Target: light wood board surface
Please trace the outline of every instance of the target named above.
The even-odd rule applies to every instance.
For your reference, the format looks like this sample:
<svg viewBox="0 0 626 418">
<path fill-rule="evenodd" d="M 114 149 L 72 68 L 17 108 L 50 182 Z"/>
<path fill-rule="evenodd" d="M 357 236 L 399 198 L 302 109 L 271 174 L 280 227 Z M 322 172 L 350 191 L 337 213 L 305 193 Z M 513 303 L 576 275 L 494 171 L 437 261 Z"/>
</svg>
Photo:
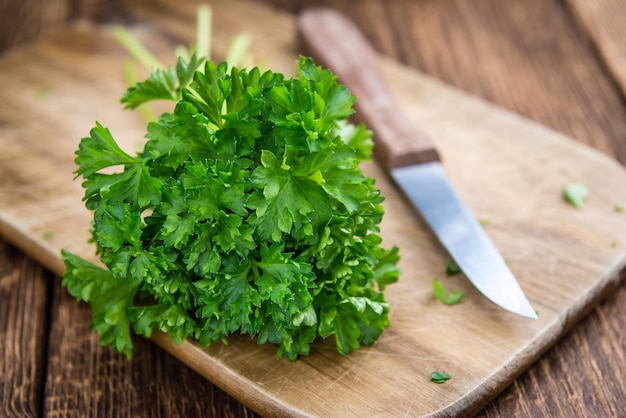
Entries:
<svg viewBox="0 0 626 418">
<path fill-rule="evenodd" d="M 361 416 L 401 416 L 471 414 L 493 398 L 619 281 L 618 274 L 626 263 L 626 215 L 615 210 L 616 206 L 626 206 L 626 171 L 614 161 L 549 130 L 469 96 L 411 70 L 381 59 L 385 75 L 409 116 L 437 141 L 450 179 L 475 215 L 487 221 L 486 229 L 506 259 L 539 315 L 537 322 L 515 317 L 487 302 L 462 276 L 444 277 L 446 254 L 428 229 L 375 164 L 366 165 L 366 172 L 375 177 L 387 200 L 382 232 L 386 245 L 400 245 L 402 278 L 386 292 L 391 308 L 391 324 L 373 348 L 362 349 L 344 358 L 335 352 L 332 340 L 317 343 L 309 356 L 294 363 L 275 359 L 275 348 L 240 337 L 231 339 L 229 347 L 217 343 L 205 350 L 190 341 L 178 346 L 161 334 L 153 339 L 182 361 L 264 415 Z M 128 152 L 141 147 L 145 130 L 137 113 L 122 112 L 118 100 L 125 88 L 121 71 L 127 54 L 112 40 L 110 27 L 81 25 L 30 48 L 9 53 L 0 63 L 0 97 L 12 106 L 0 106 L 0 232 L 57 274 L 63 273 L 59 252 L 62 247 L 92 258 L 93 248 L 87 243 L 90 214 L 82 207 L 80 185 L 73 181 L 73 152 L 97 119 L 110 129 Z M 278 71 L 293 72 L 298 51 L 292 17 L 247 2 L 214 1 L 216 58 L 222 58 L 230 38 L 244 29 L 253 36 L 255 55 Z M 143 2 L 133 3 L 131 29 L 165 62 L 172 62 L 174 44 L 192 40 L 196 2 L 163 1 L 150 8 Z M 438 275 L 448 287 L 467 291 L 465 302 L 449 308 L 433 300 L 430 282 Z M 579 211 L 562 202 L 561 188 L 572 181 L 583 181 L 592 192 L 585 208 Z M 428 381 L 433 370 L 446 370 L 453 378 L 441 386 Z"/>
</svg>

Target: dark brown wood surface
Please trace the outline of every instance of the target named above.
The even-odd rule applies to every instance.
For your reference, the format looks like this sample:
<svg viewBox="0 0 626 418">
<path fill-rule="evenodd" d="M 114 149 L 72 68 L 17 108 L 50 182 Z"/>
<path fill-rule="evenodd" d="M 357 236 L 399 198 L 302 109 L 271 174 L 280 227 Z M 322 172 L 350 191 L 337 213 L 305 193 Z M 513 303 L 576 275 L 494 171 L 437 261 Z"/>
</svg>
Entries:
<svg viewBox="0 0 626 418">
<path fill-rule="evenodd" d="M 471 93 L 530 118 L 600 150 L 626 164 L 626 108 L 620 88 L 602 54 L 598 54 L 598 43 L 572 8 L 575 2 L 551 0 L 498 0 L 360 1 L 357 8 L 352 0 L 264 0 L 293 12 L 314 5 L 330 5 L 352 18 L 380 52 Z M 135 359 L 131 361 L 98 346 L 97 337 L 89 328 L 90 314 L 86 306 L 75 303 L 59 285 L 60 281 L 3 240 L 0 244 L 0 416 L 256 416 L 252 412 L 149 341 L 136 339 Z M 619 287 L 483 411 L 479 416 L 626 416 L 626 345 L 623 331 L 626 327 L 626 284 Z M 0 48 L 19 47 L 62 26 L 67 20 L 85 16 L 98 19 L 123 18 L 123 3 L 117 0 L 114 7 L 95 6 L 95 1 L 0 1 Z"/>
</svg>

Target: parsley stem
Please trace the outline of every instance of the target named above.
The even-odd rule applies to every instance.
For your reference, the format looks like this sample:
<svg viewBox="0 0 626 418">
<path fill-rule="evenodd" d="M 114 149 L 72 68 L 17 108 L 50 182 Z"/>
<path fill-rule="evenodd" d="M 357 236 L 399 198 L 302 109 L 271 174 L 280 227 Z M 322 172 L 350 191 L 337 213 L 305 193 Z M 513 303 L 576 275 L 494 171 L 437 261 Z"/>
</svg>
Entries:
<svg viewBox="0 0 626 418">
<path fill-rule="evenodd" d="M 249 269 L 251 269 L 253 273 L 254 277 L 254 281 L 257 281 L 261 276 L 260 271 L 259 273 L 258 263 L 255 261 L 251 260 L 250 262 Z"/>
<path fill-rule="evenodd" d="M 212 15 L 212 10 L 208 4 L 204 4 L 199 6 L 197 14 L 197 30 L 196 51 L 198 56 L 210 59 L 211 53 L 211 49 Z"/>
<path fill-rule="evenodd" d="M 186 46 L 182 45 L 177 45 L 175 48 L 175 53 L 176 57 L 180 57 L 184 59 L 185 61 L 189 61 L 190 59 L 191 54 L 189 50 Z"/>
<path fill-rule="evenodd" d="M 229 64 L 230 67 L 238 67 L 240 68 L 252 65 L 252 58 L 249 53 L 249 47 L 251 43 L 251 37 L 245 33 L 240 33 L 233 38 L 229 47 L 228 54 L 226 60 Z"/>
<path fill-rule="evenodd" d="M 154 68 L 163 68 L 163 66 L 154 55 L 147 50 L 131 33 L 121 26 L 117 26 L 113 28 L 113 35 L 128 51 L 135 58 L 151 72 Z"/>
<path fill-rule="evenodd" d="M 129 61 L 124 64 L 124 74 L 125 80 L 128 86 L 134 85 L 137 81 L 137 70 L 136 66 L 133 62 Z M 137 107 L 138 112 L 146 124 L 157 120 L 156 116 L 150 107 L 146 102 Z"/>
</svg>

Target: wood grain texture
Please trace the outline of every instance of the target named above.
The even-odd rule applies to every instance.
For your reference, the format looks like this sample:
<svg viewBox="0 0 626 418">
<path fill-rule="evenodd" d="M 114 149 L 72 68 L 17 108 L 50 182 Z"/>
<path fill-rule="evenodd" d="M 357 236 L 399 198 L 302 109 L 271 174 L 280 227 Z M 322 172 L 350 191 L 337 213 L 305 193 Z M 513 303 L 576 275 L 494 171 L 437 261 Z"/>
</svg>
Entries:
<svg viewBox="0 0 626 418">
<path fill-rule="evenodd" d="M 59 280 L 54 281 L 54 303 L 52 307 L 52 326 L 50 332 L 50 348 L 43 411 L 44 415 L 50 417 L 83 416 L 85 411 L 90 411 L 85 415 L 103 417 L 133 417 L 140 416 L 181 417 L 220 416 L 227 417 L 252 416 L 244 406 L 165 352 L 153 343 L 140 337 L 135 339 L 134 359 L 129 361 L 105 347 L 99 346 L 98 337 L 90 330 L 90 311 L 86 305 L 77 303 L 60 284 Z"/>
<path fill-rule="evenodd" d="M 479 417 L 526 416 L 550 418 L 555 416 L 620 417 L 626 413 L 626 394 L 623 383 L 626 379 L 625 354 L 626 341 L 623 331 L 626 321 L 621 309 L 626 301 L 626 287 L 623 283 L 580 323 L 497 398 L 475 416 Z"/>
<path fill-rule="evenodd" d="M 47 337 L 49 294 L 51 274 L 9 244 L 4 238 L 0 237 L 0 302 L 0 366 L 0 416 L 36 417 L 40 415 L 47 360 Z"/>
<path fill-rule="evenodd" d="M 261 413 L 329 416 L 426 414 L 470 414 L 499 392 L 576 321 L 585 310 L 617 282 L 617 272 L 624 264 L 622 235 L 626 236 L 626 219 L 612 212 L 614 200 L 626 202 L 622 186 L 626 173 L 612 161 L 569 140 L 386 60 L 383 73 L 400 103 L 416 123 L 426 127 L 446 157 L 448 175 L 470 207 L 491 222 L 490 233 L 505 255 L 541 315 L 537 322 L 505 316 L 476 293 L 465 281 L 454 282 L 469 294 L 465 303 L 453 310 L 432 303 L 430 278 L 441 273 L 445 254 L 375 164 L 366 168 L 386 194 L 388 216 L 381 230 L 386 241 L 403 247 L 405 279 L 387 291 L 394 315 L 392 325 L 375 347 L 341 358 L 328 341 L 316 344 L 311 355 L 294 364 L 275 361 L 273 346 L 258 346 L 245 338 L 233 338 L 229 347 L 216 344 L 201 350 L 189 341 L 178 347 L 158 335 L 156 341 L 194 369 Z M 135 149 L 144 129 L 134 115 L 120 112 L 115 92 L 125 89 L 117 71 L 124 59 L 106 27 L 80 26 L 7 58 L 0 69 L 7 85 L 3 93 L 22 92 L 13 108 L 2 111 L 5 139 L 2 170 L 22 176 L 3 176 L 1 194 L 13 198 L 2 203 L 2 231 L 14 239 L 16 230 L 43 251 L 35 255 L 58 274 L 63 270 L 53 263 L 60 248 L 67 248 L 89 257 L 93 249 L 85 244 L 89 217 L 79 204 L 81 193 L 69 180 L 75 143 L 68 141 L 88 131 L 84 124 L 96 118 L 113 130 L 125 149 Z M 126 392 L 117 392 L 106 372 L 107 355 L 92 358 L 94 336 L 69 340 L 63 334 L 73 315 L 59 309 L 50 333 L 56 350 L 49 355 L 51 365 L 64 364 L 75 349 L 81 354 L 79 375 L 71 375 L 72 367 L 49 371 L 45 406 L 58 411 L 64 395 L 77 385 L 76 408 L 105 412 L 102 405 L 122 403 L 127 414 L 134 414 Z M 261 43 L 254 51 L 269 58 L 274 67 L 289 69 L 295 60 L 293 21 L 288 15 L 273 14 L 236 1 L 220 6 L 215 8 L 220 36 L 232 35 L 247 27 Z M 135 2 L 129 9 L 135 20 L 132 28 L 162 58 L 172 52 L 174 42 L 192 39 L 195 4 L 162 2 L 156 3 Z M 573 176 L 580 176 L 594 192 L 594 200 L 580 213 L 566 206 L 559 197 L 562 186 Z M 440 387 L 427 381 L 429 372 L 442 366 L 455 376 L 455 383 Z M 56 114 L 83 114 L 56 126 L 59 132 L 43 141 L 39 140 Z M 42 83 L 55 86 L 49 98 L 37 98 L 35 86 Z M 23 124 L 24 108 L 39 116 Z M 122 376 L 134 374 L 125 366 L 115 365 Z M 54 239 L 42 241 L 43 231 L 51 231 Z M 83 399 L 92 384 L 101 389 Z M 613 213 L 610 222 L 601 220 L 606 213 Z M 54 189 L 57 195 L 42 201 Z M 55 107 L 44 105 L 54 99 Z M 45 63 L 46 72 L 37 70 Z"/>
<path fill-rule="evenodd" d="M 40 38 L 50 35 L 67 26 L 68 22 L 79 19 L 88 19 L 101 20 L 106 19 L 114 15 L 118 15 L 123 8 L 123 0 L 108 0 L 103 2 L 95 0 L 81 0 L 77 1 L 65 0 L 22 0 L 18 1 L 2 0 L 0 4 L 0 16 L 3 16 L 0 32 L 0 53 L 14 47 L 35 41 Z"/>
<path fill-rule="evenodd" d="M 348 2 L 336 3 L 331 0 L 303 0 L 303 6 L 326 4 L 343 12 L 358 24 L 379 52 L 470 93 L 483 98 L 554 129 L 617 158 L 621 163 L 626 163 L 626 142 L 613 140 L 626 132 L 624 108 L 619 92 L 615 90 L 613 81 L 605 76 L 603 65 L 594 59 L 593 47 L 578 30 L 571 13 L 562 2 L 538 0 L 520 1 L 441 1 L 363 0 L 356 11 Z M 377 20 L 384 20 L 385 24 L 370 24 Z"/>
<path fill-rule="evenodd" d="M 626 3 L 619 0 L 596 0 L 592 1 L 576 0 L 566 0 L 581 25 L 598 51 L 599 55 L 616 82 L 621 88 L 622 94 L 626 95 L 626 23 Z"/>
<path fill-rule="evenodd" d="M 24 1 L 4 1 L 0 2 L 0 14 L 4 16 L 11 16 L 11 19 L 3 19 L 3 27 L 2 36 L 0 36 L 0 51 L 35 39 L 46 34 L 51 33 L 60 28 L 64 27 L 69 17 L 70 2 L 62 0 L 52 0 L 48 2 L 43 2 L 36 0 L 28 0 Z"/>
<path fill-rule="evenodd" d="M 594 51 L 585 33 L 581 34 L 567 8 L 557 1 L 476 1 L 476 13 L 468 12 L 462 2 L 440 1 L 401 2 L 397 1 L 362 1 L 357 9 L 347 0 L 331 2 L 360 23 L 380 51 L 466 90 L 530 117 L 584 142 L 593 144 L 623 162 L 626 158 L 623 141 L 625 116 L 618 92 L 611 88 L 612 81 L 603 71 L 603 65 L 594 59 Z M 567 412 L 576 411 L 577 416 L 623 416 L 619 408 L 626 403 L 624 389 L 618 385 L 624 381 L 624 337 L 625 315 L 622 308 L 626 300 L 626 291 L 623 283 L 618 290 L 605 301 L 479 415 L 484 416 L 571 416 Z M 41 32 L 48 33 L 50 21 L 33 19 L 31 25 L 16 26 L 8 14 L 0 13 L 0 41 L 38 27 Z M 152 403 L 133 400 L 129 402 L 145 405 L 152 415 L 159 416 L 156 405 L 177 400 L 162 400 L 168 396 L 167 391 L 153 390 L 136 396 L 151 397 Z M 322 1 L 259 0 L 259 3 L 271 3 L 289 10 L 298 10 L 301 6 L 331 3 Z M 86 411 L 73 407 L 74 403 L 69 395 L 64 405 L 59 405 L 57 415 L 84 416 Z M 179 381 L 178 385 L 191 393 L 206 380 L 192 372 L 190 378 Z M 173 361 L 175 371 L 186 368 L 160 349 L 156 349 L 157 363 Z M 482 65 L 476 68 L 476 56 L 487 56 L 504 62 L 493 67 Z M 210 396 L 201 401 L 207 411 L 222 403 L 222 398 Z M 545 75 L 553 83 L 554 74 L 559 74 L 561 91 L 546 89 Z M 170 375 L 158 367 L 154 373 L 157 388 Z M 124 358 L 110 359 L 112 369 L 128 370 Z M 224 412 L 225 416 L 247 416 L 250 412 L 243 408 L 234 412 Z M 579 89 L 577 83 L 582 80 L 600 88 Z M 498 48 L 497 36 L 506 37 L 506 50 Z M 92 390 L 101 391 L 108 383 L 100 379 Z M 529 55 L 543 57 L 539 66 L 536 61 L 526 62 Z M 111 414 L 116 405 L 103 405 L 104 412 Z M 484 30 L 490 34 L 486 39 L 478 35 Z M 48 278 L 47 273 L 39 269 L 39 277 Z M 444 36 L 428 36 L 431 30 Z M 9 259 L 20 253 L 10 250 Z M 33 262 L 29 261 L 23 266 L 28 270 Z M 74 367 L 87 367 L 76 361 Z M 8 400 L 2 399 L 3 412 Z M 570 115 L 570 103 L 576 111 Z M 518 79 L 527 80 L 522 84 L 516 83 Z M 105 349 L 99 355 L 108 356 Z"/>
<path fill-rule="evenodd" d="M 306 5 L 326 5 L 337 8 L 355 20 L 379 51 L 471 93 L 528 117 L 615 156 L 623 164 L 626 160 L 626 144 L 622 139 L 626 134 L 626 115 L 619 91 L 614 88 L 614 80 L 606 76 L 602 62 L 596 60 L 592 42 L 598 42 L 594 31 L 581 33 L 574 23 L 572 13 L 559 2 L 432 1 L 405 2 L 391 1 L 363 1 L 357 11 L 347 3 L 327 1 L 305 1 Z M 625 328 L 626 316 L 623 311 L 626 286 L 623 282 L 617 291 L 594 311 L 478 416 L 623 416 L 626 393 L 622 385 L 626 363 L 624 356 L 625 339 L 613 331 Z M 612 1 L 581 2 L 584 7 L 578 13 L 584 15 L 589 9 Z M 624 20 L 615 18 L 618 12 L 611 17 L 614 34 L 625 28 Z M 599 327 L 604 332 L 597 336 Z"/>
</svg>

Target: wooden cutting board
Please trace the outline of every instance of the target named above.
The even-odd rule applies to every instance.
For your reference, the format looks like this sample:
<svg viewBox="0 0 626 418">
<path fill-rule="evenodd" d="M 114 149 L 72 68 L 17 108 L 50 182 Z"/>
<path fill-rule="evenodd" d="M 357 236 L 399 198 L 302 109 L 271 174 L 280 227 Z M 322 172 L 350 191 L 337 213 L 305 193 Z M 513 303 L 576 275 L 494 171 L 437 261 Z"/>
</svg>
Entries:
<svg viewBox="0 0 626 418">
<path fill-rule="evenodd" d="M 487 221 L 485 228 L 501 251 L 539 315 L 536 321 L 514 316 L 488 302 L 461 276 L 445 277 L 446 252 L 375 163 L 364 167 L 387 197 L 382 233 L 386 246 L 400 246 L 402 278 L 385 292 L 391 307 L 391 325 L 372 348 L 363 348 L 346 357 L 336 354 L 333 341 L 316 342 L 310 355 L 294 363 L 276 359 L 274 346 L 257 344 L 246 337 L 232 337 L 228 346 L 217 343 L 204 350 L 191 341 L 176 346 L 166 335 L 154 335 L 154 341 L 242 402 L 264 415 L 361 417 L 374 416 L 471 415 L 501 391 L 619 282 L 619 273 L 626 263 L 626 214 L 615 208 L 626 207 L 626 171 L 616 162 L 557 133 L 456 90 L 412 70 L 381 58 L 384 74 L 405 110 L 438 143 L 450 179 L 477 218 Z M 145 128 L 138 114 L 122 111 L 118 101 L 125 88 L 122 67 L 128 55 L 112 38 L 110 26 L 79 25 L 28 48 L 5 54 L 0 63 L 0 233 L 59 275 L 64 271 L 59 255 L 61 247 L 93 259 L 94 248 L 87 242 L 91 215 L 82 207 L 80 182 L 73 180 L 73 151 L 97 120 L 108 127 L 129 153 L 142 147 Z M 210 2 L 214 10 L 214 58 L 223 58 L 231 37 L 244 30 L 252 36 L 254 56 L 277 71 L 293 73 L 298 52 L 293 17 L 250 2 L 222 0 Z M 165 63 L 173 62 L 173 46 L 193 40 L 197 2 L 190 0 L 130 1 L 128 27 Z M 447 307 L 432 299 L 431 280 L 438 275 L 447 287 L 467 292 L 463 304 Z M 591 193 L 585 208 L 578 210 L 566 204 L 561 197 L 562 187 L 574 181 L 585 182 Z M 429 374 L 437 369 L 448 372 L 453 378 L 441 386 L 429 381 Z"/>
</svg>

